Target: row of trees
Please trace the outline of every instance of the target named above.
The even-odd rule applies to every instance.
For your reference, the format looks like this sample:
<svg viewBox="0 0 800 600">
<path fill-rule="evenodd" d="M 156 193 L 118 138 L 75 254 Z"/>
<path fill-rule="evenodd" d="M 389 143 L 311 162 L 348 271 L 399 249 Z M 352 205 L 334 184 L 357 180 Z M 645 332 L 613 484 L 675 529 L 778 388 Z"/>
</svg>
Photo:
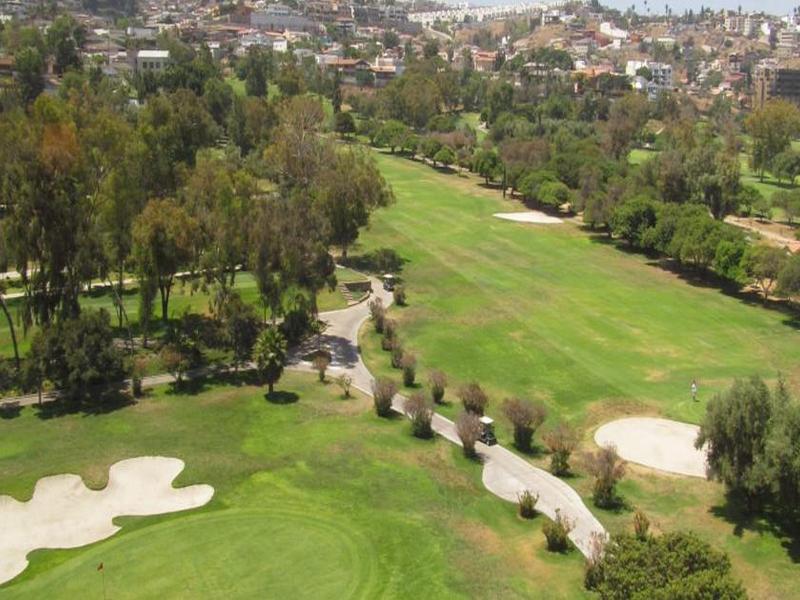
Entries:
<svg viewBox="0 0 800 600">
<path fill-rule="evenodd" d="M 610 219 L 610 232 L 627 242 L 631 247 L 668 256 L 680 263 L 699 270 L 710 270 L 738 285 L 755 285 L 765 302 L 774 291 L 789 296 L 800 294 L 800 257 L 791 255 L 781 248 L 748 243 L 742 231 L 737 228 L 712 219 L 705 206 L 696 204 L 670 204 L 653 200 L 646 196 L 637 196 L 624 201 L 616 207 Z"/>
</svg>

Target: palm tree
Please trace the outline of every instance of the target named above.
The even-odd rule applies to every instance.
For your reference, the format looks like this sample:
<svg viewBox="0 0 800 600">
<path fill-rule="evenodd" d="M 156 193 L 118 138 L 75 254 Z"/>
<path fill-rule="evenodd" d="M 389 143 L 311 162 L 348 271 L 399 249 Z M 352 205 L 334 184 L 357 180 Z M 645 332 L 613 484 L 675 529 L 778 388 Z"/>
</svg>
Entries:
<svg viewBox="0 0 800 600">
<path fill-rule="evenodd" d="M 256 361 L 258 372 L 268 385 L 268 393 L 272 394 L 274 384 L 278 381 L 282 374 L 286 357 L 287 344 L 285 338 L 277 328 L 273 327 L 268 327 L 259 336 L 256 342 L 254 350 L 254 357 Z"/>
</svg>

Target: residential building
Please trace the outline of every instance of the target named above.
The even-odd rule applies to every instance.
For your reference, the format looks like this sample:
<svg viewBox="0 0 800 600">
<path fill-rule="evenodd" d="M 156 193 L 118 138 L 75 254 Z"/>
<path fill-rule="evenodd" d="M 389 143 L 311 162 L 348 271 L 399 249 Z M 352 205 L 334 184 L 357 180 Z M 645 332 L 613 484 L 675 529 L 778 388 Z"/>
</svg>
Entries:
<svg viewBox="0 0 800 600">
<path fill-rule="evenodd" d="M 127 27 L 126 34 L 129 38 L 139 40 L 154 40 L 157 36 L 158 32 L 157 29 L 148 27 Z"/>
<path fill-rule="evenodd" d="M 769 100 L 773 98 L 782 98 L 800 104 L 800 65 L 793 65 L 781 64 L 773 60 L 767 60 L 757 64 L 754 71 L 753 80 L 754 93 L 753 98 L 753 109 L 761 108 Z"/>
<path fill-rule="evenodd" d="M 366 61 L 362 59 L 350 59 L 335 57 L 325 57 L 319 61 L 325 70 L 339 72 L 342 83 L 354 85 L 361 83 L 363 75 L 359 75 L 359 73 L 365 73 L 370 71 L 371 65 Z"/>
<path fill-rule="evenodd" d="M 321 26 L 305 16 L 293 14 L 286 15 L 282 14 L 275 14 L 268 12 L 253 12 L 250 16 L 250 26 L 262 30 L 283 32 L 287 30 L 310 32 L 321 32 Z"/>
<path fill-rule="evenodd" d="M 133 64 L 134 73 L 159 73 L 164 71 L 170 64 L 170 55 L 168 50 L 138 50 L 135 54 L 135 58 Z"/>
<path fill-rule="evenodd" d="M 778 33 L 778 41 L 776 51 L 777 58 L 790 58 L 795 55 L 798 45 L 798 32 L 793 29 L 784 29 Z"/>
<path fill-rule="evenodd" d="M 554 9 L 553 10 L 543 11 L 541 15 L 541 25 L 543 26 L 551 24 L 559 23 L 561 18 L 560 10 Z"/>
<path fill-rule="evenodd" d="M 476 72 L 494 72 L 497 59 L 497 52 L 489 52 L 479 51 L 473 53 L 473 67 Z"/>
</svg>

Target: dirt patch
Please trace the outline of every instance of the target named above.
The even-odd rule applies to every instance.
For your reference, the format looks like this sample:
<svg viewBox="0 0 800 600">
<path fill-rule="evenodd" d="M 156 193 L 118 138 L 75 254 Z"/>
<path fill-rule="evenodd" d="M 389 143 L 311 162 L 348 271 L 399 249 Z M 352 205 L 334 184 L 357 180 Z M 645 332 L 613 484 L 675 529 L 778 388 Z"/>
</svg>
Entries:
<svg viewBox="0 0 800 600">
<path fill-rule="evenodd" d="M 522 212 L 502 213 L 494 213 L 493 216 L 497 218 L 515 222 L 535 224 L 560 224 L 564 221 L 560 218 L 551 216 L 538 211 L 526 211 Z"/>
</svg>

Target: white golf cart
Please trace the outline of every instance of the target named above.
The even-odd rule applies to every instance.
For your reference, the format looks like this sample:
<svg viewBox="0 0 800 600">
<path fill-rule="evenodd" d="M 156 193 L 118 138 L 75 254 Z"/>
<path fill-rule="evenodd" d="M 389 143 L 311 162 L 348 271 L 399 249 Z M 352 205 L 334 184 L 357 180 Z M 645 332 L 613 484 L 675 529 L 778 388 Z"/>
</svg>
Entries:
<svg viewBox="0 0 800 600">
<path fill-rule="evenodd" d="M 498 443 L 494 432 L 494 420 L 487 416 L 480 417 L 480 421 L 482 428 L 480 439 L 485 445 L 490 446 L 494 445 Z"/>
</svg>

